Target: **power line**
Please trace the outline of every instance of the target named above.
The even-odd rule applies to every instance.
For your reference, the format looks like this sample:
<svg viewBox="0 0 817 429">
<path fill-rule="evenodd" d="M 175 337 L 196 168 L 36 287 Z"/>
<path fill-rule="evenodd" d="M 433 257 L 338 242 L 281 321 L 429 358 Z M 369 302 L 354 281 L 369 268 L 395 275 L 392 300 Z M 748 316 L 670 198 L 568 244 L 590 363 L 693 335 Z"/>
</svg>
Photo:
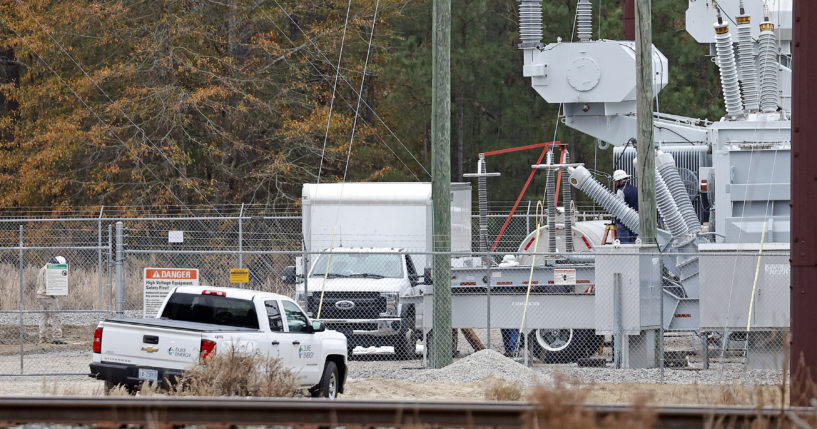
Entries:
<svg viewBox="0 0 817 429">
<path fill-rule="evenodd" d="M 318 185 L 320 182 L 321 174 L 328 138 L 332 116 L 336 91 L 337 87 L 338 78 L 340 74 L 340 68 L 348 23 L 351 6 L 351 0 L 349 0 L 347 6 L 346 16 L 344 24 L 338 59 L 338 65 L 335 76 L 329 110 L 327 123 L 319 167 L 317 181 Z M 348 158 L 347 160 L 347 167 L 348 165 Z"/>
<path fill-rule="evenodd" d="M 274 0 L 279 9 L 286 15 L 289 20 L 303 35 L 328 65 L 334 69 L 339 69 L 325 55 L 316 44 L 284 8 L 280 4 L 277 0 Z M 367 102 L 363 100 L 363 105 L 370 111 L 411 157 L 423 170 L 429 176 L 431 175 L 420 162 L 414 156 L 385 122 Z M 269 19 L 273 24 L 287 39 L 293 46 L 297 46 L 286 34 L 274 21 L 270 15 L 262 8 L 260 8 L 261 13 Z M 361 96 L 346 78 L 341 73 L 341 78 L 346 84 L 356 95 Z M 318 69 L 318 73 L 323 74 Z"/>
</svg>

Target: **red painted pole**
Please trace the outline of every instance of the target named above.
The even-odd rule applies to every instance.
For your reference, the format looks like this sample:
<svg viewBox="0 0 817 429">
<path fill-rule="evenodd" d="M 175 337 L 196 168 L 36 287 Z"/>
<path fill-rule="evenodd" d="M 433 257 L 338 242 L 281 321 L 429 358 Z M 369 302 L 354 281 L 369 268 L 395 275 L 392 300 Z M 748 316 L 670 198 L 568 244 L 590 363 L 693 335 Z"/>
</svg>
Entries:
<svg viewBox="0 0 817 429">
<path fill-rule="evenodd" d="M 817 210 L 817 162 L 817 122 L 813 119 L 817 114 L 817 105 L 813 102 L 817 97 L 817 80 L 814 75 L 817 65 L 817 41 L 808 23 L 817 23 L 817 3 L 813 0 L 793 0 L 793 30 L 792 53 L 793 60 L 792 93 L 791 207 L 791 360 L 792 376 L 791 405 L 808 405 L 811 398 L 817 394 L 811 384 L 817 374 L 817 304 L 817 224 L 814 220 Z"/>
<path fill-rule="evenodd" d="M 635 0 L 624 0 L 622 4 L 623 32 L 623 40 L 635 40 Z"/>
</svg>

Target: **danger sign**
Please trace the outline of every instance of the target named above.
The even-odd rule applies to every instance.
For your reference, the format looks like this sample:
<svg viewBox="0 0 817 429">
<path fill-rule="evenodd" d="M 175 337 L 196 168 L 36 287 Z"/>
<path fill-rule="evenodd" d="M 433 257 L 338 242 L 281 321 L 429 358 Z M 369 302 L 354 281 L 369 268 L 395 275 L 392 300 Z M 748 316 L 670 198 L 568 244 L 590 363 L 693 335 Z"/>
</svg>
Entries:
<svg viewBox="0 0 817 429">
<path fill-rule="evenodd" d="M 145 317 L 156 317 L 161 305 L 171 289 L 182 286 L 199 286 L 199 273 L 198 269 L 177 268 L 144 268 L 144 275 L 143 304 L 143 312 Z"/>
</svg>

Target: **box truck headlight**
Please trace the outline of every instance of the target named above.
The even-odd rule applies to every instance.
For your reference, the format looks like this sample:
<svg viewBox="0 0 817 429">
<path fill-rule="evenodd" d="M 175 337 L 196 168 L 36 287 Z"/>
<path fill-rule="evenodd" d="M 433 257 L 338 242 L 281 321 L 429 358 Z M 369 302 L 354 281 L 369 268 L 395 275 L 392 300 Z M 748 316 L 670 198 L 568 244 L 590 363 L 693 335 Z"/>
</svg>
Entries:
<svg viewBox="0 0 817 429">
<path fill-rule="evenodd" d="M 384 314 L 388 316 L 397 316 L 398 298 L 398 293 L 380 293 L 381 297 L 385 298 L 386 302 L 386 310 Z"/>
</svg>

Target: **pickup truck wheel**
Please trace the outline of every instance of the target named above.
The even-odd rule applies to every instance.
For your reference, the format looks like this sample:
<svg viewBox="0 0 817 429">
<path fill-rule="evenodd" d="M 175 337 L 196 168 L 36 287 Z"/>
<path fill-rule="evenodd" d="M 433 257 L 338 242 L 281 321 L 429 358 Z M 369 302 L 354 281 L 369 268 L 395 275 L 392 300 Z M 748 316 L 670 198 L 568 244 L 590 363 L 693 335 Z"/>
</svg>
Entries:
<svg viewBox="0 0 817 429">
<path fill-rule="evenodd" d="M 333 361 L 327 361 L 324 369 L 323 374 L 317 389 L 312 392 L 312 397 L 320 397 L 332 399 L 336 399 L 339 385 L 339 372 L 337 366 Z"/>
</svg>

